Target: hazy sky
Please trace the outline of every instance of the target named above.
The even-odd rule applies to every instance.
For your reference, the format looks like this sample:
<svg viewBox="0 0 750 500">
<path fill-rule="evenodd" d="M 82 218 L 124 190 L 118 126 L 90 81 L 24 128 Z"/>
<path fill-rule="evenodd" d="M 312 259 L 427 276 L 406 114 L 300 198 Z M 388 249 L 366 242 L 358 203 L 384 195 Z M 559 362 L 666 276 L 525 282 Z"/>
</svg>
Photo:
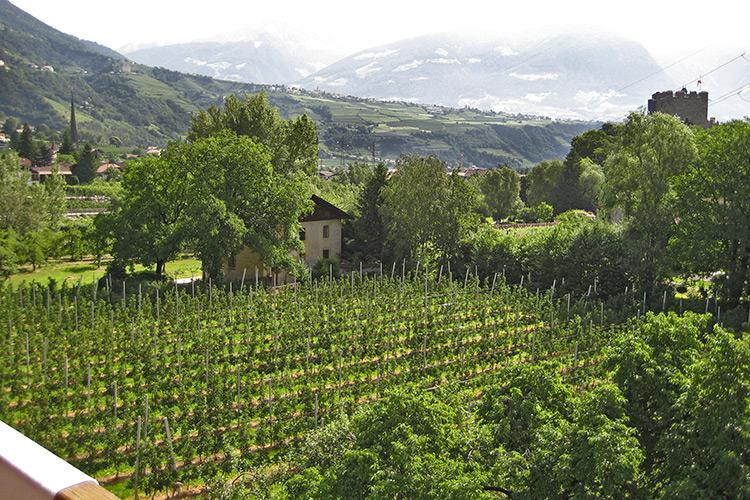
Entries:
<svg viewBox="0 0 750 500">
<path fill-rule="evenodd" d="M 383 0 L 363 2 L 348 0 L 315 1 L 301 0 L 254 1 L 250 0 L 134 0 L 113 2 L 108 0 L 10 0 L 16 5 L 59 30 L 118 49 L 129 44 L 168 43 L 220 38 L 239 39 L 241 33 L 259 31 L 308 33 L 304 39 L 327 44 L 339 56 L 372 46 L 433 32 L 480 30 L 493 33 L 528 31 L 547 27 L 588 26 L 638 40 L 658 56 L 677 54 L 710 44 L 740 47 L 750 45 L 747 24 L 750 19 L 750 2 L 718 0 L 698 3 L 689 1 L 632 0 L 616 2 L 601 0 L 514 0 L 510 2 L 499 0 Z"/>
</svg>

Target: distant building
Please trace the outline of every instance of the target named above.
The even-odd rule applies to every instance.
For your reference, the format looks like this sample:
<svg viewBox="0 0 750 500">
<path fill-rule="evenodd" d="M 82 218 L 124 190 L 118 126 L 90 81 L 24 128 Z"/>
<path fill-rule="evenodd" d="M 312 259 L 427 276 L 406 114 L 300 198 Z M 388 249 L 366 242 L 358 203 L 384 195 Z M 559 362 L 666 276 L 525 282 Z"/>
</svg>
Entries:
<svg viewBox="0 0 750 500">
<path fill-rule="evenodd" d="M 45 182 L 48 177 L 52 175 L 53 171 L 53 166 L 48 166 L 29 167 L 29 170 L 31 174 L 33 180 L 41 183 Z M 62 164 L 58 166 L 58 172 L 63 178 L 67 180 L 72 175 L 71 166 L 66 164 Z"/>
<path fill-rule="evenodd" d="M 45 65 L 40 69 L 43 71 L 49 72 L 53 72 L 55 71 L 53 66 L 49 65 Z"/>
<path fill-rule="evenodd" d="M 315 205 L 312 213 L 300 219 L 302 227 L 300 238 L 304 245 L 304 253 L 299 257 L 310 267 L 314 266 L 319 259 L 339 258 L 342 250 L 342 223 L 344 219 L 350 219 L 350 215 L 327 201 L 313 194 L 312 199 Z M 285 271 L 275 272 L 265 266 L 259 254 L 249 247 L 245 247 L 235 255 L 230 257 L 223 268 L 226 279 L 233 281 L 241 280 L 244 273 L 247 284 L 255 280 L 256 268 L 260 279 L 269 284 L 279 284 L 291 281 L 291 276 Z"/>
<path fill-rule="evenodd" d="M 107 175 L 110 171 L 121 172 L 123 167 L 115 163 L 104 163 L 99 166 L 96 171 L 97 176 L 102 176 Z"/>
<path fill-rule="evenodd" d="M 694 125 L 706 128 L 711 126 L 716 122 L 712 117 L 709 121 L 708 114 L 708 92 L 704 91 L 700 92 L 693 91 L 689 92 L 684 88 L 678 92 L 669 91 L 657 92 L 653 94 L 651 99 L 648 100 L 648 114 L 659 112 L 679 117 L 683 122 L 689 125 Z"/>
</svg>

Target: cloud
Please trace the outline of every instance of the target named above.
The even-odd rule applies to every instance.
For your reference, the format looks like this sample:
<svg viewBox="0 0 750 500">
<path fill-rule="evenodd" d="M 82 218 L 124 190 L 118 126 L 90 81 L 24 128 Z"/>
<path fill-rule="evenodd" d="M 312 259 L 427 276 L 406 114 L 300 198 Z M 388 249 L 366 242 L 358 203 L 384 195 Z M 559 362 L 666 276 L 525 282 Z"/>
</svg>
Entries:
<svg viewBox="0 0 750 500">
<path fill-rule="evenodd" d="M 508 57 L 517 55 L 520 53 L 510 48 L 512 47 L 504 46 L 499 46 L 494 48 L 494 51 L 500 55 L 504 57 Z"/>
<path fill-rule="evenodd" d="M 370 63 L 355 70 L 355 73 L 358 78 L 364 78 L 369 75 L 377 72 L 381 70 L 381 67 L 376 67 L 377 63 L 374 61 Z"/>
<path fill-rule="evenodd" d="M 539 93 L 527 93 L 524 98 L 526 100 L 530 102 L 539 103 L 545 99 L 553 94 L 553 92 L 541 92 Z"/>
<path fill-rule="evenodd" d="M 408 79 L 411 81 L 422 81 L 429 80 L 429 78 L 424 76 L 418 76 L 420 77 L 415 77 Z"/>
<path fill-rule="evenodd" d="M 585 91 L 579 90 L 573 99 L 585 107 L 600 105 L 612 98 L 625 96 L 625 94 L 619 93 L 616 91 L 611 89 L 606 92 L 600 92 L 595 90 L 589 91 Z"/>
<path fill-rule="evenodd" d="M 519 79 L 526 81 L 553 80 L 558 80 L 559 76 L 559 73 L 537 73 L 521 74 L 513 72 L 514 73 L 510 73 L 510 76 Z"/>
<path fill-rule="evenodd" d="M 470 58 L 466 61 L 470 64 L 474 64 L 479 63 L 483 60 L 480 58 Z"/>
<path fill-rule="evenodd" d="M 378 52 L 368 52 L 357 55 L 352 59 L 357 60 L 376 59 L 383 58 L 397 53 L 400 51 L 397 49 L 388 49 Z"/>
</svg>

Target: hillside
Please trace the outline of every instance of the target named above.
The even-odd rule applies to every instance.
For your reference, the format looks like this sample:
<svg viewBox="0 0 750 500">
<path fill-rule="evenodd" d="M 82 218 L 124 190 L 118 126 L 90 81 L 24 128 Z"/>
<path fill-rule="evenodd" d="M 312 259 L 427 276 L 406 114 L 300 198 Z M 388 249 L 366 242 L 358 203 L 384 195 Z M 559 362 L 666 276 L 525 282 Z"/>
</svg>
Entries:
<svg viewBox="0 0 750 500">
<path fill-rule="evenodd" d="M 318 124 L 322 157 L 342 155 L 348 159 L 372 158 L 373 145 L 380 158 L 396 158 L 404 153 L 435 154 L 447 161 L 490 166 L 505 163 L 521 168 L 539 160 L 565 155 L 571 137 L 597 124 L 589 122 L 563 122 L 527 117 L 411 105 L 406 103 L 386 103 L 278 87 L 224 81 L 131 63 L 111 50 L 61 33 L 28 15 L 5 0 L 0 0 L 0 59 L 5 63 L 0 72 L 0 115 L 13 116 L 37 126 L 44 124 L 59 131 L 67 125 L 69 96 L 74 95 L 77 103 L 79 128 L 84 139 L 98 141 L 117 135 L 127 146 L 163 145 L 186 134 L 191 113 L 220 102 L 224 95 L 266 92 L 285 117 L 309 112 Z M 55 70 L 43 70 L 47 64 Z"/>
</svg>

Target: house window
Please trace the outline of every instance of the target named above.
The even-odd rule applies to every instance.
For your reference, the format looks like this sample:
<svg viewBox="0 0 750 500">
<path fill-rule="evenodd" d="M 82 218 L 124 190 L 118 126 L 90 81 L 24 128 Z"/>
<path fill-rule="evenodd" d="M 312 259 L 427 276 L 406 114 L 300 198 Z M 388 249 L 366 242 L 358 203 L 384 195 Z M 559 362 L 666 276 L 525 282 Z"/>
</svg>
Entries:
<svg viewBox="0 0 750 500">
<path fill-rule="evenodd" d="M 303 229 L 301 229 L 299 233 L 299 238 L 301 241 L 305 241 L 305 230 Z"/>
<path fill-rule="evenodd" d="M 324 249 L 323 252 L 323 257 L 324 259 L 328 259 L 330 257 L 330 253 L 328 249 Z"/>
<path fill-rule="evenodd" d="M 323 228 L 323 238 L 328 238 L 329 236 L 329 225 L 324 225 Z"/>
</svg>

